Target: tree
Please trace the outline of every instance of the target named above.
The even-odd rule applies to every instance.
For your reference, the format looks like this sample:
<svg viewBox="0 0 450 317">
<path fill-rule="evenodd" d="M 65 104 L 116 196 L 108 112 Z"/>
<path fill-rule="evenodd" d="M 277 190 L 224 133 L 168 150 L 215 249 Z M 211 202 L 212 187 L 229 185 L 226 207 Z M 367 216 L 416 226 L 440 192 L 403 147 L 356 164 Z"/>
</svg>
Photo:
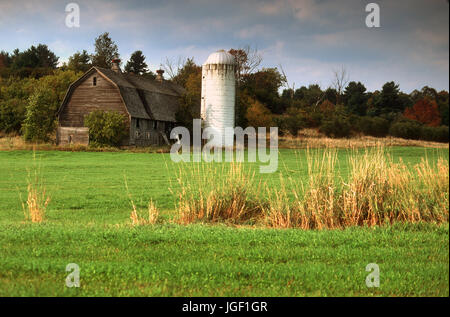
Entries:
<svg viewBox="0 0 450 317">
<path fill-rule="evenodd" d="M 344 98 L 346 106 L 349 112 L 363 117 L 366 113 L 367 103 L 368 97 L 366 93 L 366 87 L 360 82 L 357 83 L 353 81 L 348 84 L 345 90 L 344 94 Z"/>
<path fill-rule="evenodd" d="M 148 72 L 147 65 L 145 62 L 145 57 L 142 52 L 142 51 L 138 50 L 131 54 L 130 60 L 127 63 L 125 67 L 125 71 L 127 72 L 131 72 L 138 75 L 142 75 L 147 73 Z"/>
<path fill-rule="evenodd" d="M 236 78 L 239 86 L 242 77 L 254 72 L 258 68 L 262 61 L 262 56 L 257 49 L 247 45 L 242 48 L 235 49 L 231 49 L 227 52 L 235 57 L 236 65 Z"/>
<path fill-rule="evenodd" d="M 93 66 L 97 66 L 107 68 L 111 68 L 112 64 L 112 60 L 115 58 L 119 58 L 118 48 L 114 41 L 110 37 L 108 32 L 105 32 L 95 39 L 95 54 L 91 56 Z"/>
<path fill-rule="evenodd" d="M 21 129 L 23 121 L 25 118 L 26 107 L 28 103 L 28 98 L 33 92 L 38 83 L 37 79 L 31 78 L 18 79 L 12 77 L 2 82 L 5 83 L 0 86 L 0 131 L 7 133 L 19 133 Z"/>
<path fill-rule="evenodd" d="M 0 50 L 0 69 L 9 67 L 9 66 L 11 62 L 11 58 L 8 52 L 6 52 L 2 50 L 1 52 Z"/>
<path fill-rule="evenodd" d="M 392 82 L 388 82 L 383 85 L 382 90 L 374 102 L 374 105 L 376 109 L 376 115 L 386 114 L 392 112 L 403 112 L 405 108 L 405 103 L 401 100 L 400 95 L 399 85 L 395 84 L 392 80 Z"/>
<path fill-rule="evenodd" d="M 46 87 L 42 86 L 36 89 L 34 93 L 29 97 L 25 118 L 23 125 L 23 135 L 25 140 L 33 142 L 48 141 L 50 132 L 53 132 L 56 126 L 55 115 L 55 106 L 52 102 L 52 90 Z"/>
<path fill-rule="evenodd" d="M 443 90 L 438 93 L 436 102 L 437 102 L 439 108 L 441 119 L 442 120 L 441 124 L 448 126 L 449 126 L 449 94 L 447 91 Z"/>
<path fill-rule="evenodd" d="M 195 74 L 201 78 L 201 66 L 198 66 L 195 62 L 193 57 L 191 58 L 187 58 L 182 66 L 178 68 L 178 70 L 176 74 L 171 80 L 181 86 L 186 88 L 186 86 L 188 79 L 191 74 Z"/>
<path fill-rule="evenodd" d="M 253 100 L 249 105 L 247 111 L 246 118 L 249 126 L 255 127 L 264 127 L 269 128 L 272 124 L 273 120 L 270 110 L 257 100 Z"/>
<path fill-rule="evenodd" d="M 340 104 L 343 91 L 343 90 L 347 85 L 349 78 L 346 68 L 342 65 L 341 69 L 333 70 L 333 76 L 332 85 L 334 88 L 336 92 L 336 104 Z"/>
<path fill-rule="evenodd" d="M 69 57 L 67 68 L 76 72 L 86 72 L 92 65 L 90 61 L 91 61 L 91 56 L 90 56 L 85 49 L 81 53 L 79 52 L 74 53 L 73 55 Z"/>
<path fill-rule="evenodd" d="M 176 114 L 176 118 L 179 123 L 183 126 L 187 128 L 192 132 L 192 123 L 194 118 L 200 118 L 201 88 L 201 69 L 197 67 L 197 70 L 192 72 L 188 77 L 185 83 L 185 92 L 181 98 L 180 107 Z"/>
<path fill-rule="evenodd" d="M 404 116 L 409 119 L 418 121 L 429 126 L 435 127 L 440 125 L 441 121 L 439 110 L 438 106 L 435 101 L 426 97 L 416 102 L 412 108 L 407 108 L 404 113 Z"/>
<path fill-rule="evenodd" d="M 284 78 L 277 68 L 264 68 L 257 72 L 247 75 L 243 78 L 243 82 L 241 86 L 241 89 L 246 91 L 248 95 L 265 105 L 270 109 L 272 113 L 280 114 L 284 112 L 285 110 L 284 106 L 280 99 L 278 92 L 279 88 L 284 84 Z"/>
<path fill-rule="evenodd" d="M 51 51 L 48 49 L 47 45 L 41 44 L 37 46 L 32 46 L 28 49 L 22 52 L 17 49 L 14 50 L 10 60 L 10 66 L 12 74 L 22 78 L 30 76 L 37 78 L 41 77 L 50 73 L 57 67 L 58 62 L 59 58 Z"/>
</svg>

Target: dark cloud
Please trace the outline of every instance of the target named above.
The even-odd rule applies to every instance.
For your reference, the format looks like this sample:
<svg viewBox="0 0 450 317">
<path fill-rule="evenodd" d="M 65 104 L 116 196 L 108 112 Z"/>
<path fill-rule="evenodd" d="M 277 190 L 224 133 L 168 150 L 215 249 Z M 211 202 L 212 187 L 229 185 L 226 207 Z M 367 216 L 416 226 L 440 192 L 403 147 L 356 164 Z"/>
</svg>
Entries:
<svg viewBox="0 0 450 317">
<path fill-rule="evenodd" d="M 296 82 L 296 86 L 318 83 L 324 86 L 329 85 L 333 69 L 344 65 L 349 69 L 352 79 L 363 81 L 371 90 L 378 89 L 386 81 L 395 80 L 400 83 L 402 89 L 408 91 L 428 85 L 441 89 L 448 89 L 449 55 L 449 23 L 448 2 L 444 0 L 424 1 L 372 1 L 350 0 L 335 1 L 313 0 L 280 0 L 268 1 L 254 0 L 228 1 L 196 0 L 172 1 L 107 1 L 91 0 L 76 1 L 81 7 L 81 28 L 69 29 L 64 26 L 64 3 L 57 1 L 31 1 L 17 0 L 13 2 L 0 2 L 0 49 L 12 50 L 17 47 L 22 49 L 39 42 L 47 43 L 64 60 L 76 50 L 93 49 L 93 39 L 102 32 L 109 31 L 119 46 L 121 54 L 126 58 L 136 49 L 142 49 L 154 68 L 167 57 L 192 56 L 201 63 L 211 51 L 221 48 L 239 47 L 248 44 L 256 46 L 264 55 L 264 66 L 275 66 L 282 64 L 291 82 Z M 365 5 L 370 2 L 379 3 L 381 11 L 381 29 L 368 29 L 365 25 Z"/>
</svg>

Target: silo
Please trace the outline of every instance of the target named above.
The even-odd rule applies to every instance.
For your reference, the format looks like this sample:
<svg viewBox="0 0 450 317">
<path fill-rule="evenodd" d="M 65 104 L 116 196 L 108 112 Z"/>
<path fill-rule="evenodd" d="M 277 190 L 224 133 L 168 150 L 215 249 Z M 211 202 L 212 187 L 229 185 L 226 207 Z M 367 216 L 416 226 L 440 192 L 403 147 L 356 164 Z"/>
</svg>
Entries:
<svg viewBox="0 0 450 317">
<path fill-rule="evenodd" d="M 234 128 L 235 120 L 235 61 L 234 56 L 222 50 L 220 50 L 211 54 L 202 66 L 202 89 L 201 112 L 201 116 L 204 121 L 204 128 L 208 127 L 214 130 L 216 135 L 220 138 L 221 144 L 225 146 L 233 144 L 233 135 L 225 135 L 225 128 L 230 127 Z M 213 145 L 219 144 L 214 141 Z"/>
</svg>

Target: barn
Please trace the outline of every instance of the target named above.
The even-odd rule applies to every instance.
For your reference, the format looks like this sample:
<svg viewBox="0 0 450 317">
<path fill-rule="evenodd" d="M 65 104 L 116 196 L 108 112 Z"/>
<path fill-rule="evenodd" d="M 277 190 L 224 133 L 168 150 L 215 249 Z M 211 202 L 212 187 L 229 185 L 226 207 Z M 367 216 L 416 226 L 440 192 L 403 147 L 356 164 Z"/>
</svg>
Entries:
<svg viewBox="0 0 450 317">
<path fill-rule="evenodd" d="M 93 67 L 77 80 L 71 84 L 57 113 L 58 118 L 57 143 L 63 145 L 74 143 L 89 144 L 89 135 L 88 128 L 84 127 L 84 117 L 95 110 L 120 112 L 126 116 L 129 130 L 129 135 L 122 141 L 122 145 L 140 146 L 159 145 L 169 142 L 170 131 L 176 124 L 176 112 L 178 111 L 180 98 L 184 91 L 182 87 L 164 79 L 162 70 L 157 71 L 157 79 L 150 79 L 130 73 L 122 73 L 119 66 L 121 60 L 115 59 L 111 69 Z"/>
</svg>

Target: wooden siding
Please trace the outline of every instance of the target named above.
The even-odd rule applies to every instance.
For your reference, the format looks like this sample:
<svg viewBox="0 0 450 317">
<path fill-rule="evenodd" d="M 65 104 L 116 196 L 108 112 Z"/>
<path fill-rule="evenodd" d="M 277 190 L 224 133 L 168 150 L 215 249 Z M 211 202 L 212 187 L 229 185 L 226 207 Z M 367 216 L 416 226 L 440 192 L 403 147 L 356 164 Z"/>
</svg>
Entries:
<svg viewBox="0 0 450 317">
<path fill-rule="evenodd" d="M 165 133 L 168 140 L 170 141 L 170 130 L 174 124 L 170 122 L 158 121 L 142 119 L 139 119 L 139 127 L 137 127 L 137 118 L 132 118 L 131 122 L 130 135 L 130 144 L 138 146 L 161 145 L 166 144 L 165 140 L 161 133 Z"/>
<path fill-rule="evenodd" d="M 96 72 L 84 80 L 79 86 L 75 88 L 68 103 L 62 110 L 59 116 L 59 125 L 63 127 L 84 127 L 84 117 L 94 110 L 115 111 L 124 114 L 128 119 L 129 116 L 121 97 L 117 87 Z M 93 78 L 96 77 L 96 86 L 93 85 Z"/>
<path fill-rule="evenodd" d="M 89 143 L 89 129 L 86 127 L 59 127 L 57 130 L 57 143 L 61 145 L 75 144 L 79 144 L 88 145 Z"/>
</svg>

